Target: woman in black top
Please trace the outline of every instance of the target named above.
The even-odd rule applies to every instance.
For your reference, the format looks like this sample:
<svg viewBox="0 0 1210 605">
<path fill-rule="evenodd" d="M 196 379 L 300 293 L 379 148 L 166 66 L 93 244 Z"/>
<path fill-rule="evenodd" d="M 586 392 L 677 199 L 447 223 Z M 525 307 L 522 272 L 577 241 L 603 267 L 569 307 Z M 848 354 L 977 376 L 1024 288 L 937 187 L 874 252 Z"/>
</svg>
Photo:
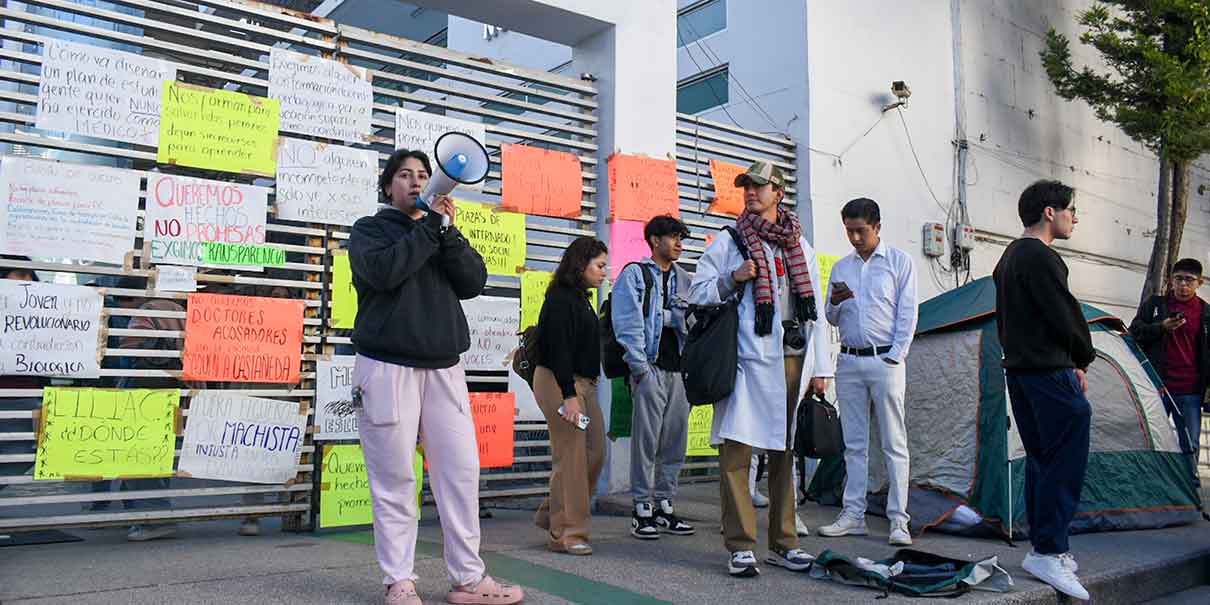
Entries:
<svg viewBox="0 0 1210 605">
<path fill-rule="evenodd" d="M 607 248 L 601 241 L 588 237 L 581 237 L 572 242 L 565 252 L 552 280 L 539 316 L 538 364 L 534 373 L 533 388 L 537 402 L 548 422 L 553 459 L 549 498 L 539 507 L 534 523 L 548 531 L 548 546 L 551 550 L 576 555 L 588 555 L 593 552 L 588 542 L 591 493 L 603 467 L 605 450 L 603 418 L 596 397 L 596 384 L 600 369 L 600 347 L 597 316 L 590 302 L 589 290 L 600 286 L 606 276 Z M 583 430 L 581 416 L 587 417 L 588 425 Z"/>
</svg>

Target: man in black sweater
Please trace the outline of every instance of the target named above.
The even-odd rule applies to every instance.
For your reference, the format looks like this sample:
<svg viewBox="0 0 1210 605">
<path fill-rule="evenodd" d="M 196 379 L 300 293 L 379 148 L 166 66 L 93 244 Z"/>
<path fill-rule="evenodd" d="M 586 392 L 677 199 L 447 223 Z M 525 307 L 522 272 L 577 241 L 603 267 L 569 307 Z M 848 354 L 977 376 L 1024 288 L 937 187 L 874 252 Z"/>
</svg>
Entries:
<svg viewBox="0 0 1210 605">
<path fill-rule="evenodd" d="M 1086 369 L 1095 357 L 1090 333 L 1079 303 L 1068 289 L 1068 270 L 1060 255 L 1050 248 L 1052 241 L 1069 239 L 1077 222 L 1073 189 L 1057 181 L 1037 181 L 1021 194 L 1017 209 L 1026 231 L 1008 246 L 993 273 L 997 293 L 996 318 L 1008 388 L 1017 429 L 1026 452 L 1025 501 L 1032 546 L 1023 563 L 1024 570 L 1073 598 L 1086 600 L 1090 597 L 1074 573 L 1078 568 L 1068 549 L 1068 531 L 1078 505 L 1089 454 L 1091 410 L 1087 397 Z"/>
</svg>

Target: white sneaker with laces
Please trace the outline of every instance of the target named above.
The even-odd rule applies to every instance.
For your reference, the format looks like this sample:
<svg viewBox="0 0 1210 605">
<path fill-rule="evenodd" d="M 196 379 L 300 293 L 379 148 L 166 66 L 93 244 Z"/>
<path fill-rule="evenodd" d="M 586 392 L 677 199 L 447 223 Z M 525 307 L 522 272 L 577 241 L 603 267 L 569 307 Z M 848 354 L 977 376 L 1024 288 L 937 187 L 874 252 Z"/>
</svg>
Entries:
<svg viewBox="0 0 1210 605">
<path fill-rule="evenodd" d="M 1068 569 L 1073 573 L 1077 573 L 1079 570 L 1079 566 L 1073 556 L 1068 552 L 1057 555 L 1061 560 L 1064 567 Z"/>
<path fill-rule="evenodd" d="M 796 528 L 796 533 L 798 537 L 806 537 L 810 535 L 810 531 L 808 526 L 804 523 L 800 516 L 796 514 L 795 516 Z"/>
<path fill-rule="evenodd" d="M 1089 600 L 1089 595 L 1076 576 L 1064 563 L 1062 558 L 1057 555 L 1043 555 L 1032 551 L 1026 555 L 1022 567 L 1033 576 L 1064 594 L 1076 599 L 1085 601 Z"/>
<path fill-rule="evenodd" d="M 826 537 L 837 537 L 849 535 L 868 535 L 868 530 L 863 516 L 859 517 L 842 512 L 832 524 L 823 526 L 818 529 L 819 535 Z"/>
<path fill-rule="evenodd" d="M 890 545 L 897 546 L 911 546 L 913 542 L 906 522 L 893 522 L 891 528 L 888 541 Z"/>
<path fill-rule="evenodd" d="M 731 554 L 728 566 L 728 570 L 730 575 L 738 577 L 755 577 L 761 572 L 757 566 L 757 561 L 753 551 L 738 551 Z"/>
<path fill-rule="evenodd" d="M 752 496 L 753 506 L 756 508 L 765 508 L 770 505 L 770 501 L 768 497 L 761 493 L 757 488 L 752 491 Z"/>
</svg>

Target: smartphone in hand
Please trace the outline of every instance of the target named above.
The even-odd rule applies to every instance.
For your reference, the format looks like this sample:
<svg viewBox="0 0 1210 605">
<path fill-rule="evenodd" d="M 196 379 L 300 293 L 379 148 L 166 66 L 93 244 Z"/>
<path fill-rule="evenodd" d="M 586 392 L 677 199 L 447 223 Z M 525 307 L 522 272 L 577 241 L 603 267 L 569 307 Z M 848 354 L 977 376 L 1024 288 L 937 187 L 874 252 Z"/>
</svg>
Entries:
<svg viewBox="0 0 1210 605">
<path fill-rule="evenodd" d="M 589 423 L 590 419 L 589 417 L 583 414 L 577 414 L 576 427 L 581 430 L 586 430 Z M 557 411 L 560 416 L 562 416 L 564 412 L 564 408 L 562 405 Z"/>
</svg>

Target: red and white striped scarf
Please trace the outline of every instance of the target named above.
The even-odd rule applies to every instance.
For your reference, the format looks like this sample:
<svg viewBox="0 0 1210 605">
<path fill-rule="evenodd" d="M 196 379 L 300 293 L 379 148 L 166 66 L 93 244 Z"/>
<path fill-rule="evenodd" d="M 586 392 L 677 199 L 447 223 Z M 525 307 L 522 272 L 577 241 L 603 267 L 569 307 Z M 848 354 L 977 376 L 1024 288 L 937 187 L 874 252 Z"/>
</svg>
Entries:
<svg viewBox="0 0 1210 605">
<path fill-rule="evenodd" d="M 751 257 L 757 268 L 757 275 L 753 287 L 756 305 L 766 304 L 772 306 L 774 302 L 772 265 L 766 255 L 762 240 L 781 249 L 786 262 L 790 285 L 797 297 L 803 299 L 814 296 L 808 263 L 801 245 L 801 224 L 794 213 L 778 207 L 776 225 L 758 215 L 745 212 L 738 217 L 736 225 L 743 237 Z"/>
</svg>

